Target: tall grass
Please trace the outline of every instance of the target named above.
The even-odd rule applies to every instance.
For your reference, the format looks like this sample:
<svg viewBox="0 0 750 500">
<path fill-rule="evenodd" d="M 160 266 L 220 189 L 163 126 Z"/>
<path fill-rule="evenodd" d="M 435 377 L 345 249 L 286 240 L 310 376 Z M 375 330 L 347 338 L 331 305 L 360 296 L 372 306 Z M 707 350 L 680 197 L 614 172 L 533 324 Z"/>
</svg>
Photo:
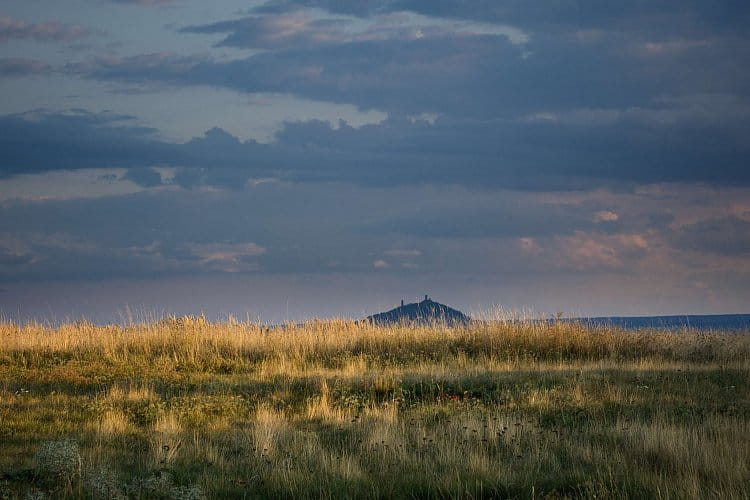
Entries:
<svg viewBox="0 0 750 500">
<path fill-rule="evenodd" d="M 202 317 L 171 317 L 158 322 L 100 327 L 86 322 L 58 326 L 0 323 L 0 497 L 21 498 L 28 494 L 70 498 L 331 497 L 448 497 L 749 498 L 750 491 L 750 338 L 746 335 L 693 332 L 629 331 L 564 322 L 479 322 L 453 329 L 444 325 L 380 327 L 347 321 L 319 321 L 276 328 L 241 322 L 210 323 Z M 52 471 L 42 451 L 75 448 L 79 463 Z"/>
</svg>

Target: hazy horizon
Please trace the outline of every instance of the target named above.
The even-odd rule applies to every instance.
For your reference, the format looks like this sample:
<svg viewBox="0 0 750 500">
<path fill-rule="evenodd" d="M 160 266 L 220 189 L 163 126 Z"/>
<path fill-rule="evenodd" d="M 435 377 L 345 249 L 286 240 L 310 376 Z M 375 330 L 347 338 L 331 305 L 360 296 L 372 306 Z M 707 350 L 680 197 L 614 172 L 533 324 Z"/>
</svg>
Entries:
<svg viewBox="0 0 750 500">
<path fill-rule="evenodd" d="M 14 298 L 3 300 L 0 318 L 17 322 L 36 321 L 56 323 L 86 319 L 99 323 L 126 323 L 130 321 L 154 321 L 169 315 L 205 315 L 212 321 L 224 321 L 231 317 L 238 320 L 274 324 L 315 319 L 341 318 L 356 319 L 397 307 L 402 299 L 407 303 L 420 302 L 424 297 L 418 282 L 407 288 L 409 292 L 400 295 L 392 291 L 392 282 L 363 277 L 359 281 L 349 278 L 327 283 L 321 288 L 338 292 L 321 295 L 314 276 L 293 280 L 271 277 L 262 282 L 235 276 L 216 276 L 209 279 L 205 277 L 183 277 L 170 280 L 130 280 L 41 283 L 14 287 Z M 530 297 L 528 303 L 489 298 L 488 285 L 453 291 L 451 283 L 444 283 L 431 286 L 428 294 L 431 299 L 458 309 L 474 318 L 549 318 L 561 313 L 565 317 L 670 316 L 694 315 L 749 314 L 749 310 L 702 306 L 696 303 L 692 309 L 681 309 L 682 303 L 656 303 L 628 308 L 606 309 L 606 299 L 596 302 L 588 301 L 588 307 L 582 307 L 572 300 L 563 301 L 564 290 L 550 290 L 533 302 Z M 522 297 L 536 290 L 527 288 L 514 290 L 514 295 Z"/>
</svg>

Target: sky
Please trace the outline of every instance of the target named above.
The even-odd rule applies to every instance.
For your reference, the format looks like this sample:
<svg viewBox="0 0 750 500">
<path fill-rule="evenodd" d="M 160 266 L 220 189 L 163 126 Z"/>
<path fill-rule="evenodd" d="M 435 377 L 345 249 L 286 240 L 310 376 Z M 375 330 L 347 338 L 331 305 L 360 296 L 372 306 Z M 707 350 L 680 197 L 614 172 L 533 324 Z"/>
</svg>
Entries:
<svg viewBox="0 0 750 500">
<path fill-rule="evenodd" d="M 572 316 L 750 313 L 750 5 L 744 0 L 633 0 L 618 2 L 595 0 L 221 0 L 9 0 L 0 4 L 0 311 L 4 319 L 55 321 L 85 318 L 100 322 L 155 318 L 170 313 L 276 322 L 317 317 L 360 317 L 429 295 L 435 300 L 478 316 L 566 314 Z"/>
</svg>

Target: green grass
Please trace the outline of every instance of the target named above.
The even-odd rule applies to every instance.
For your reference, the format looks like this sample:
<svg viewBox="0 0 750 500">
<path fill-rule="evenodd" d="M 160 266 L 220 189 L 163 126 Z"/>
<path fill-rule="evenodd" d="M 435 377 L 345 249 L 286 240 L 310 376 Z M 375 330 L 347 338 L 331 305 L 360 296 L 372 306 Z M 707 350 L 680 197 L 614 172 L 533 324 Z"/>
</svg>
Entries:
<svg viewBox="0 0 750 500">
<path fill-rule="evenodd" d="M 491 323 L 453 329 L 439 326 L 378 328 L 341 321 L 315 322 L 303 326 L 269 330 L 258 325 L 231 322 L 215 324 L 189 317 L 123 327 L 79 323 L 52 328 L 36 325 L 0 324 L 0 498 L 217 498 L 318 497 L 387 498 L 750 498 L 750 340 L 747 335 L 619 331 L 565 323 Z"/>
</svg>

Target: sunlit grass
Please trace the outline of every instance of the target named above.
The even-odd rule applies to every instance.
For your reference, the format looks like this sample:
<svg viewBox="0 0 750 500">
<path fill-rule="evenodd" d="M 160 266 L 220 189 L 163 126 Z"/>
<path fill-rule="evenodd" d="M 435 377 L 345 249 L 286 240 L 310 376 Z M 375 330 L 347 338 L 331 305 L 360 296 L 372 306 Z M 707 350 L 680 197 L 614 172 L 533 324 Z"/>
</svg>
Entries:
<svg viewBox="0 0 750 500">
<path fill-rule="evenodd" d="M 628 331 L 563 322 L 482 322 L 463 327 L 378 327 L 346 321 L 320 321 L 277 328 L 242 322 L 210 323 L 201 317 L 172 318 L 146 324 L 99 326 L 83 322 L 58 326 L 0 324 L 0 498 L 23 498 L 29 495 L 76 498 L 325 497 L 447 497 L 748 498 L 750 479 L 750 343 L 748 335 L 688 332 Z"/>
</svg>

